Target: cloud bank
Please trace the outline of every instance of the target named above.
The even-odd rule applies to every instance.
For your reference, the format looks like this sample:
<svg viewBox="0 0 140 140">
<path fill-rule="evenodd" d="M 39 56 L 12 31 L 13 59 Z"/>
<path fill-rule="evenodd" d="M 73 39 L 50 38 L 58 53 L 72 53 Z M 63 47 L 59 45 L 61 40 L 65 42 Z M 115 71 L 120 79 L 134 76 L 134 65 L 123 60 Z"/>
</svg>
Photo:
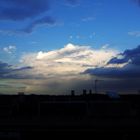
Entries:
<svg viewBox="0 0 140 140">
<path fill-rule="evenodd" d="M 100 67 L 106 65 L 107 62 L 115 55 L 116 55 L 117 51 L 112 50 L 108 49 L 104 49 L 96 50 L 92 49 L 89 47 L 85 46 L 81 46 L 70 44 L 68 44 L 63 48 L 56 50 L 47 52 L 43 52 L 41 51 L 36 53 L 32 53 L 24 55 L 21 60 L 22 64 L 27 65 L 33 67 L 33 74 L 37 75 L 41 75 L 44 77 L 48 77 L 63 76 L 76 75 L 81 73 L 87 69 L 88 68 L 100 66 Z"/>
<path fill-rule="evenodd" d="M 93 89 L 93 79 L 100 79 L 101 81 L 98 88 L 102 91 L 110 90 L 127 91 L 127 93 L 132 91 L 136 91 L 139 89 L 140 73 L 140 46 L 131 50 L 127 50 L 122 53 L 118 53 L 118 51 L 109 49 L 107 48 L 101 47 L 101 49 L 94 49 L 88 46 L 83 46 L 71 44 L 68 44 L 62 48 L 55 50 L 43 52 L 43 51 L 32 53 L 24 54 L 20 61 L 20 65 L 16 66 L 9 65 L 5 63 L 0 62 L 0 79 L 12 79 L 17 80 L 20 84 L 25 86 L 24 91 L 28 93 L 43 93 L 56 94 L 69 93 L 71 89 L 76 89 L 80 94 L 83 88 L 88 89 Z"/>
<path fill-rule="evenodd" d="M 5 73 L 1 74 L 1 78 L 6 79 L 13 79 L 18 81 L 22 85 L 26 85 L 25 88 L 25 92 L 30 93 L 43 93 L 56 94 L 69 93 L 71 89 L 75 89 L 75 90 L 79 91 L 85 88 L 91 89 L 93 85 L 91 84 L 93 80 L 91 76 L 86 74 L 82 74 L 86 69 L 106 65 L 109 60 L 115 55 L 117 54 L 117 51 L 109 49 L 104 49 L 102 48 L 97 50 L 92 48 L 88 46 L 83 46 L 71 44 L 68 44 L 62 48 L 56 50 L 45 52 L 42 51 L 34 53 L 30 53 L 23 55 L 20 61 L 20 65 L 17 67 L 11 66 L 7 68 L 5 68 Z M 2 65 L 1 67 L 0 69 L 2 69 Z"/>
</svg>

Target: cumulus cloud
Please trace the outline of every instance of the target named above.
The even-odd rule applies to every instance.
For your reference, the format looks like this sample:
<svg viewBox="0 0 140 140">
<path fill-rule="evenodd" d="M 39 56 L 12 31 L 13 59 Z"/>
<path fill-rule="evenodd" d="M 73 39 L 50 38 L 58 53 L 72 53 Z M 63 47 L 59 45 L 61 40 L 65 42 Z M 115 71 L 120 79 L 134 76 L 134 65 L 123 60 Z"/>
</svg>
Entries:
<svg viewBox="0 0 140 140">
<path fill-rule="evenodd" d="M 74 77 L 85 71 L 86 69 L 96 67 L 100 67 L 106 65 L 109 60 L 115 55 L 116 55 L 117 51 L 112 50 L 108 49 L 102 49 L 102 48 L 98 50 L 93 49 L 87 46 L 80 46 L 71 44 L 67 44 L 64 48 L 60 48 L 60 49 L 47 52 L 39 51 L 41 52 L 31 53 L 23 55 L 20 61 L 20 65 L 15 66 L 11 65 L 9 65 L 6 63 L 1 62 L 0 65 L 1 77 L 10 78 L 20 79 L 27 78 L 37 78 L 42 79 L 47 78 L 58 77 L 60 76 L 70 78 L 70 77 Z M 15 46 L 10 46 L 4 49 L 7 53 L 11 53 L 14 48 L 15 50 Z"/>
<path fill-rule="evenodd" d="M 81 93 L 83 88 L 91 89 L 93 85 L 92 84 L 93 80 L 91 76 L 89 75 L 83 75 L 82 72 L 83 72 L 87 69 L 92 67 L 103 66 L 107 64 L 107 63 L 117 52 L 112 50 L 106 49 L 102 49 L 102 48 L 98 50 L 93 49 L 88 46 L 81 46 L 70 44 L 69 44 L 64 47 L 56 50 L 43 52 L 42 51 L 34 53 L 25 54 L 21 59 L 20 66 L 17 67 L 11 66 L 6 65 L 5 69 L 3 70 L 3 74 L 1 74 L 1 78 L 6 79 L 11 79 L 18 80 L 17 82 L 25 86 L 24 91 L 27 93 L 36 93 L 63 94 L 70 93 L 70 90 L 73 89 L 77 90 L 77 93 Z"/>
<path fill-rule="evenodd" d="M 88 46 L 82 46 L 69 44 L 64 47 L 56 50 L 46 52 L 40 51 L 40 52 L 24 54 L 21 59 L 20 66 L 16 67 L 9 65 L 6 63 L 0 63 L 0 78 L 5 79 L 11 79 L 18 80 L 19 84 L 25 86 L 24 91 L 28 93 L 43 93 L 56 94 L 69 93 L 71 89 L 75 89 L 80 94 L 83 88 L 88 89 L 93 89 L 93 79 L 102 79 L 98 86 L 99 91 L 105 91 L 109 89 L 116 90 L 127 90 L 127 93 L 135 90 L 136 92 L 139 88 L 140 72 L 140 60 L 139 62 L 140 54 L 140 45 L 136 48 L 129 50 L 124 51 L 123 53 L 119 53 L 115 50 L 111 50 L 105 47 L 101 47 L 101 49 L 94 49 Z"/>
<path fill-rule="evenodd" d="M 57 75 L 66 76 L 76 75 L 83 72 L 84 71 L 88 68 L 95 67 L 104 66 L 115 54 L 116 56 L 117 51 L 106 49 L 95 50 L 90 48 L 90 47 L 85 46 L 81 46 L 70 44 L 68 44 L 63 48 L 56 50 L 47 52 L 43 52 L 41 51 L 37 53 L 32 53 L 24 55 L 21 60 L 22 64 L 27 65 L 33 67 L 33 71 L 32 74 L 39 75 L 45 77 L 52 77 Z"/>
</svg>

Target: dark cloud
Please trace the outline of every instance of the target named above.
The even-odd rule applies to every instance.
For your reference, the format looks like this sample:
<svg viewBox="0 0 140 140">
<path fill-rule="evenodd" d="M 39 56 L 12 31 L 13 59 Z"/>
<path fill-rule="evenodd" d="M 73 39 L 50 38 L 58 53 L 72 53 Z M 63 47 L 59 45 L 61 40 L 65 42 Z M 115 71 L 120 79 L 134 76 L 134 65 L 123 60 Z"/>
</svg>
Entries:
<svg viewBox="0 0 140 140">
<path fill-rule="evenodd" d="M 140 85 L 139 86 L 140 78 L 140 46 L 137 46 L 139 47 L 129 50 L 127 50 L 115 57 L 110 60 L 107 65 L 103 67 L 87 69 L 84 73 L 85 74 L 89 74 L 93 76 L 96 76 L 97 79 L 105 79 L 104 82 L 99 82 L 98 87 L 99 91 L 105 91 L 109 90 L 113 91 L 117 91 L 121 93 L 137 93 L 139 89 Z M 117 65 L 123 65 L 121 64 L 125 64 L 125 65 L 121 67 L 117 67 Z"/>
<path fill-rule="evenodd" d="M 0 61 L 0 77 L 3 77 L 4 74 L 8 73 L 13 69 L 9 68 L 12 67 L 6 63 L 4 63 Z"/>
<path fill-rule="evenodd" d="M 120 58 L 115 57 L 108 62 L 108 64 L 117 64 L 128 63 L 129 61 L 129 64 L 140 65 L 140 46 L 138 46 L 138 47 L 131 50 L 130 50 L 123 51 L 125 52 L 119 55 L 123 58 L 118 59 Z"/>
<path fill-rule="evenodd" d="M 131 50 L 127 50 L 123 52 L 125 53 L 120 54 L 121 56 L 121 58 L 117 57 L 112 58 L 108 63 L 108 65 L 111 64 L 121 64 L 126 63 L 126 65 L 122 67 L 105 67 L 90 69 L 89 69 L 84 72 L 92 75 L 107 77 L 111 77 L 122 78 L 122 79 L 127 78 L 140 78 L 140 46 L 138 46 L 138 47 Z"/>
<path fill-rule="evenodd" d="M 129 61 L 129 58 L 127 57 L 121 58 L 123 59 L 119 59 L 116 57 L 112 58 L 108 63 L 109 64 L 121 64 L 125 63 Z"/>
<path fill-rule="evenodd" d="M 22 30 L 18 29 L 12 30 L 14 29 L 4 30 L 0 30 L 0 33 L 11 35 L 20 34 L 24 32 L 25 33 L 31 33 L 36 26 L 44 24 L 49 25 L 54 25 L 56 21 L 55 20 L 53 17 L 49 16 L 48 12 L 47 12 L 50 8 L 50 3 L 54 5 L 55 3 L 56 5 L 56 0 L 0 0 L 0 21 L 5 20 L 16 21 L 24 21 L 25 19 L 27 22 L 27 26 L 23 29 Z M 76 6 L 78 3 L 79 5 L 79 0 L 62 0 L 58 2 L 60 3 L 64 3 L 70 6 Z M 26 19 L 31 19 L 29 20 Z M 41 17 L 43 18 L 40 18 Z"/>
<path fill-rule="evenodd" d="M 48 25 L 46 26 L 50 25 L 54 25 L 56 22 L 54 18 L 53 20 L 53 18 L 49 16 L 45 16 L 45 17 L 38 19 L 34 21 L 30 24 L 24 29 L 22 31 L 27 33 L 31 33 L 36 26 L 41 25 Z"/>
<path fill-rule="evenodd" d="M 47 0 L 1 0 L 0 3 L 0 20 L 24 20 L 29 18 L 36 17 L 45 12 L 49 10 L 49 1 Z"/>
<path fill-rule="evenodd" d="M 20 68 L 14 69 L 14 71 L 22 71 L 32 69 L 34 67 L 28 66 L 24 67 L 22 67 Z"/>
<path fill-rule="evenodd" d="M 54 25 L 55 23 L 55 19 L 50 16 L 42 16 L 48 13 L 46 13 L 50 8 L 50 0 L 1 0 L 0 3 L 0 20 L 5 20 L 18 21 L 22 21 L 27 19 L 31 19 L 31 21 L 24 29 L 20 30 L 19 29 L 2 31 L 4 30 L 0 31 L 5 34 L 11 35 L 15 34 L 19 34 L 23 32 L 27 33 L 31 33 L 36 26 L 44 24 L 49 25 Z M 43 17 L 41 19 L 40 16 L 41 16 Z"/>
<path fill-rule="evenodd" d="M 101 68 L 89 69 L 84 72 L 92 75 L 100 76 L 101 77 L 116 78 L 123 78 L 121 79 L 126 78 L 137 78 L 139 77 L 140 79 L 140 67 L 137 67 L 133 65 L 127 64 L 127 65 L 121 68 L 112 67 L 108 68 L 104 67 Z"/>
</svg>

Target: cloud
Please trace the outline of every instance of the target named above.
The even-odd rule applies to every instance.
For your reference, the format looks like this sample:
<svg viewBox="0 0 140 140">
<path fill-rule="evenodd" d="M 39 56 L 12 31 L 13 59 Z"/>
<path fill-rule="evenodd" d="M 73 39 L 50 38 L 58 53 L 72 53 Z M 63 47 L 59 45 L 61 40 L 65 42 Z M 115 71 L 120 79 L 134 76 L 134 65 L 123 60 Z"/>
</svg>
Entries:
<svg viewBox="0 0 140 140">
<path fill-rule="evenodd" d="M 36 27 L 40 25 L 47 25 L 47 27 L 49 27 L 53 25 L 55 25 L 56 21 L 52 16 L 50 16 L 48 11 L 51 9 L 50 6 L 52 4 L 56 4 L 56 1 L 54 0 L 11 0 L 1 0 L 0 3 L 0 21 L 6 20 L 11 21 L 15 21 L 12 23 L 15 23 L 15 27 L 16 27 L 16 23 L 20 21 L 20 22 L 23 21 L 25 22 L 17 29 L 8 29 L 4 30 L 0 29 L 0 33 L 4 34 L 5 35 L 11 35 L 9 36 L 25 33 L 32 33 L 35 28 Z M 62 0 L 58 2 L 61 3 L 61 2 L 70 6 L 76 6 L 78 5 L 80 0 Z M 10 28 L 10 24 L 9 27 L 7 28 Z M 25 25 L 24 27 L 22 26 Z"/>
<path fill-rule="evenodd" d="M 15 22 L 22 21 L 27 20 L 27 25 L 24 29 L 18 29 L 12 30 L 14 29 L 4 30 L 0 30 L 1 33 L 7 35 L 11 35 L 20 34 L 23 32 L 27 33 L 31 33 L 35 27 L 40 25 L 44 25 L 44 24 L 48 26 L 49 25 L 53 25 L 55 24 L 55 20 L 54 18 L 50 16 L 46 16 L 47 14 L 47 12 L 50 8 L 50 4 L 49 0 L 13 0 L 1 0 L 0 3 L 0 19 L 1 21 L 4 20 L 17 21 Z M 29 20 L 26 19 L 31 19 Z"/>
<path fill-rule="evenodd" d="M 137 46 L 139 47 L 129 50 L 127 50 L 113 58 L 108 62 L 106 66 L 98 68 L 88 69 L 84 72 L 87 73 L 88 73 L 92 75 L 107 77 L 114 77 L 122 79 L 127 78 L 140 78 L 140 46 Z"/>
<path fill-rule="evenodd" d="M 32 18 L 36 17 L 45 12 L 49 10 L 49 1 L 47 0 L 19 0 L 21 1 L 17 0 L 1 0 L 0 3 L 0 20 L 11 20 L 15 21 L 29 19 L 27 18 Z"/>
<path fill-rule="evenodd" d="M 138 37 L 140 37 L 140 31 L 132 31 L 127 33 L 129 34 L 127 35 Z"/>
<path fill-rule="evenodd" d="M 42 79 L 47 78 L 51 78 L 60 77 L 58 76 L 66 77 L 68 78 L 77 76 L 88 68 L 100 66 L 100 67 L 106 65 L 106 64 L 117 52 L 113 50 L 105 49 L 103 49 L 95 50 L 87 46 L 80 46 L 71 44 L 67 44 L 64 48 L 61 48 L 57 50 L 46 52 L 41 51 L 36 53 L 32 53 L 26 54 L 22 56 L 20 64 L 17 64 L 17 66 L 10 65 L 6 63 L 0 62 L 0 69 L 1 75 L 0 77 L 20 79 L 37 78 Z M 15 46 L 10 46 L 4 49 L 7 53 L 11 53 L 14 48 L 15 50 Z"/>
<path fill-rule="evenodd" d="M 16 46 L 11 45 L 7 47 L 5 47 L 4 46 L 3 51 L 9 54 L 11 54 L 15 52 L 16 48 Z"/>
<path fill-rule="evenodd" d="M 32 71 L 32 75 L 39 75 L 43 77 L 51 77 L 60 76 L 65 76 L 70 77 L 68 76 L 76 75 L 91 67 L 104 66 L 117 52 L 113 50 L 105 49 L 94 50 L 89 47 L 85 46 L 81 46 L 70 44 L 68 44 L 63 48 L 56 50 L 47 52 L 43 52 L 41 51 L 37 53 L 33 53 L 27 54 L 22 57 L 21 62 L 24 66 L 25 65 L 33 67 Z"/>
<path fill-rule="evenodd" d="M 28 34 L 33 32 L 35 28 L 39 26 L 43 26 L 43 25 L 47 27 L 51 27 L 56 25 L 56 21 L 53 17 L 47 16 L 40 18 L 35 20 L 29 24 L 25 27 L 21 29 L 9 30 L 0 30 L 0 32 L 1 34 L 11 36 L 15 35 L 19 35 L 23 33 L 27 33 Z"/>
<path fill-rule="evenodd" d="M 7 79 L 11 78 L 18 79 L 16 78 L 22 79 L 23 77 L 24 70 L 25 71 L 33 68 L 28 66 L 23 67 L 19 67 L 11 65 L 7 64 L 9 63 L 5 63 L 1 61 L 0 62 L 0 78 L 4 78 Z M 19 73 L 22 75 L 17 74 Z"/>
<path fill-rule="evenodd" d="M 122 53 L 118 55 L 118 57 L 112 59 L 107 63 L 112 64 L 110 63 L 114 64 L 112 63 L 117 63 L 117 64 L 129 62 L 129 64 L 140 65 L 140 58 L 139 60 L 140 56 L 140 46 L 137 46 L 139 47 L 130 50 L 126 50 Z"/>
<path fill-rule="evenodd" d="M 116 50 L 112 50 L 108 48 L 102 49 L 94 49 L 88 46 L 83 46 L 71 44 L 68 44 L 62 48 L 56 50 L 43 52 L 43 51 L 32 53 L 24 54 L 21 59 L 19 65 L 15 66 L 11 65 L 11 66 L 5 63 L 1 63 L 0 67 L 1 73 L 0 79 L 1 78 L 6 80 L 12 79 L 18 83 L 23 86 L 24 84 L 24 92 L 29 93 L 37 93 L 62 94 L 66 94 L 70 93 L 70 90 L 73 89 L 77 91 L 77 94 L 82 92 L 82 88 L 88 89 L 92 89 L 92 87 L 93 77 L 87 74 L 82 74 L 85 70 L 91 68 L 95 67 L 95 68 L 100 66 L 101 67 L 107 64 L 107 63 L 112 57 L 118 53 Z"/>
<path fill-rule="evenodd" d="M 50 25 L 54 25 L 56 22 L 54 18 L 53 20 L 53 18 L 49 16 L 45 16 L 45 17 L 38 19 L 34 21 L 30 24 L 24 29 L 22 29 L 22 31 L 27 33 L 31 33 L 36 26 L 43 25 L 49 26 Z"/>
<path fill-rule="evenodd" d="M 85 70 L 87 71 L 84 73 L 87 73 L 98 76 L 102 77 L 115 78 L 113 77 L 118 78 L 122 78 L 120 79 L 129 78 L 137 78 L 139 77 L 140 79 L 140 66 L 138 67 L 131 65 L 127 65 L 122 68 L 111 67 L 109 68 L 103 68 L 105 67 L 99 68 Z"/>
<path fill-rule="evenodd" d="M 12 67 L 6 63 L 4 63 L 0 61 L 0 77 L 3 77 L 4 75 L 4 74 L 8 73 L 13 69 L 9 68 Z"/>
<path fill-rule="evenodd" d="M 97 79 L 104 79 L 105 82 L 100 83 L 100 90 L 104 89 L 105 90 L 110 90 L 114 91 L 115 90 L 120 92 L 121 93 L 137 93 L 138 89 L 139 91 L 140 72 L 140 46 L 137 46 L 139 47 L 133 49 L 124 51 L 124 52 L 117 55 L 113 58 L 108 61 L 107 65 L 106 65 L 102 67 L 94 68 L 90 68 L 85 71 L 84 74 L 88 74 L 92 76 L 96 76 Z"/>
<path fill-rule="evenodd" d="M 62 48 L 55 50 L 43 52 L 43 51 L 32 53 L 25 54 L 22 56 L 20 64 L 17 66 L 7 65 L 9 64 L 0 62 L 0 78 L 5 79 L 13 79 L 21 85 L 25 87 L 24 91 L 28 93 L 37 93 L 44 94 L 42 93 L 57 94 L 63 94 L 69 93 L 71 89 L 77 90 L 77 94 L 82 92 L 82 89 L 93 89 L 93 80 L 97 78 L 102 80 L 98 84 L 98 88 L 100 92 L 110 90 L 125 91 L 129 92 L 133 91 L 137 91 L 139 89 L 140 71 L 140 60 L 139 62 L 140 54 L 140 46 L 131 50 L 127 50 L 122 53 L 118 53 L 118 51 L 109 49 L 105 47 L 101 47 L 101 49 L 94 49 L 88 46 L 83 46 L 71 44 L 68 44 Z"/>
</svg>

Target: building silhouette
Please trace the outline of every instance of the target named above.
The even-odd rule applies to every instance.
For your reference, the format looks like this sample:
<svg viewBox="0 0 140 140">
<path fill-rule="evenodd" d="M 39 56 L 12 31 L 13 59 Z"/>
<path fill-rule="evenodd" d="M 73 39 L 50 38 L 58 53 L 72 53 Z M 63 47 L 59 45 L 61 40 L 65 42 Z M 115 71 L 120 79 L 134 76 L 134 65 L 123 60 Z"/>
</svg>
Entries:
<svg viewBox="0 0 140 140">
<path fill-rule="evenodd" d="M 113 98 L 107 94 L 92 94 L 92 91 L 87 92 L 87 90 L 83 90 L 83 94 L 79 95 L 75 95 L 75 91 L 73 90 L 70 95 L 48 96 L 50 95 L 27 95 L 23 94 L 13 95 L 0 95 L 0 138 L 6 137 L 5 134 L 6 132 L 10 138 L 18 137 L 16 138 L 19 139 L 23 136 L 28 137 L 32 133 L 37 135 L 41 134 L 46 135 L 46 133 L 55 132 L 62 132 L 66 131 L 70 133 L 75 132 L 77 133 L 88 132 L 92 134 L 99 134 L 106 135 L 110 136 L 110 133 L 115 134 L 119 134 L 122 138 L 124 135 L 126 140 L 126 134 L 133 134 L 138 135 L 140 131 L 140 94 L 134 95 L 120 95 L 119 98 Z"/>
</svg>

